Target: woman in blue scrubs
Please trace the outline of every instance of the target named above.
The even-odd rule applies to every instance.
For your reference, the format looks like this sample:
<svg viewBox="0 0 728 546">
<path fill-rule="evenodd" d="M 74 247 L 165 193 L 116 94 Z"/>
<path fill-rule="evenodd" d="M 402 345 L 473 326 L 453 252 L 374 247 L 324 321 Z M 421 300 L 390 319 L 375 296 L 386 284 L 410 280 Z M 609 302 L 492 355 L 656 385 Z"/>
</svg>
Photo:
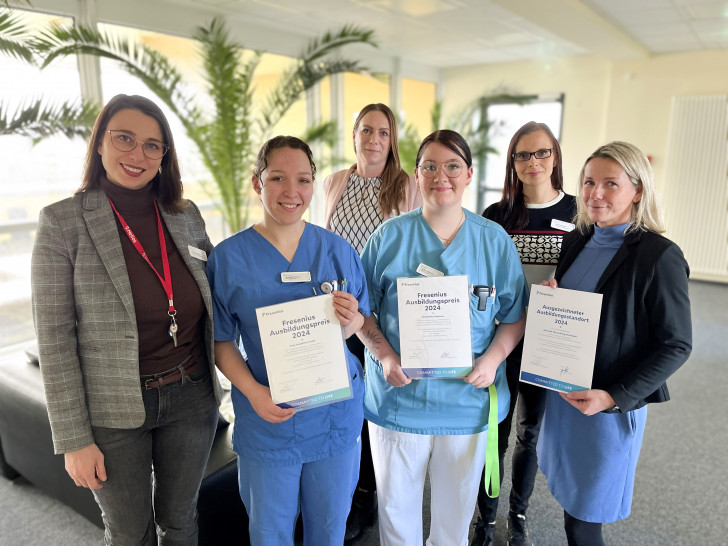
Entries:
<svg viewBox="0 0 728 546">
<path fill-rule="evenodd" d="M 431 484 L 431 529 L 427 544 L 466 544 L 469 525 L 475 504 L 480 474 L 485 455 L 490 399 L 487 387 L 496 386 L 498 421 L 506 416 L 510 402 L 503 361 L 524 334 L 526 298 L 525 279 L 515 245 L 502 227 L 462 208 L 462 195 L 472 179 L 472 157 L 466 141 L 455 131 L 443 130 L 430 134 L 421 144 L 417 157 L 416 180 L 423 197 L 423 207 L 385 222 L 369 239 L 362 254 L 372 312 L 359 335 L 367 348 L 365 414 L 368 421 L 379 500 L 379 527 L 381 545 L 422 544 L 422 502 L 425 477 L 429 473 Z M 467 275 L 469 284 L 495 287 L 495 293 L 479 308 L 479 297 L 469 293 L 473 370 L 466 378 L 411 380 L 401 369 L 397 277 L 417 277 L 423 265 L 444 275 Z M 496 332 L 496 319 L 501 323 Z"/>
<path fill-rule="evenodd" d="M 304 221 L 302 217 L 312 199 L 315 167 L 309 147 L 297 138 L 279 136 L 268 141 L 259 152 L 252 183 L 262 202 L 264 214 L 262 221 L 224 241 L 211 253 L 208 264 L 208 275 L 213 293 L 215 325 L 215 355 L 218 366 L 233 385 L 232 396 L 236 417 L 233 440 L 238 457 L 239 489 L 250 519 L 250 538 L 253 545 L 292 545 L 295 522 L 300 509 L 304 525 L 304 544 L 320 546 L 343 544 L 347 516 L 358 477 L 363 387 L 361 365 L 346 349 L 347 361 L 352 382 L 353 399 L 297 412 L 293 409 L 280 407 L 272 402 L 256 315 L 256 308 L 309 297 L 322 293 L 322 283 L 334 280 L 345 280 L 345 288 L 334 292 L 334 307 L 346 338 L 358 331 L 369 313 L 367 292 L 360 260 L 355 250 L 343 238 Z M 241 354 L 236 342 L 239 335 L 246 357 Z"/>
</svg>

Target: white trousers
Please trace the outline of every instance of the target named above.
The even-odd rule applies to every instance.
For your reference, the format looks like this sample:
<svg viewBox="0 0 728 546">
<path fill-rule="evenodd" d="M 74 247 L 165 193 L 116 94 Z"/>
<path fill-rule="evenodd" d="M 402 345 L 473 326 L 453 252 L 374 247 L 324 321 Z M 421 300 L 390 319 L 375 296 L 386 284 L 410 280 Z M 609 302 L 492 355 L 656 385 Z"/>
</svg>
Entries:
<svg viewBox="0 0 728 546">
<path fill-rule="evenodd" d="M 487 431 L 473 435 L 424 435 L 393 431 L 369 422 L 370 441 L 377 488 L 380 543 L 384 546 L 418 546 L 423 544 L 422 516 L 423 494 L 426 475 L 429 471 L 431 487 L 431 521 L 430 534 L 426 544 L 430 546 L 467 546 L 469 527 L 474 511 L 485 455 Z"/>
</svg>

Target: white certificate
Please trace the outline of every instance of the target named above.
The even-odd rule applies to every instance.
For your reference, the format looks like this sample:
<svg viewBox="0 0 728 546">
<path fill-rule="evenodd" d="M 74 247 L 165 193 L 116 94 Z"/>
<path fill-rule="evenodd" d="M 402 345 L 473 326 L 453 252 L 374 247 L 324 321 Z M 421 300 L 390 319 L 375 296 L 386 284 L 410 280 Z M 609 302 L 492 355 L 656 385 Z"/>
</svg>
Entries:
<svg viewBox="0 0 728 546">
<path fill-rule="evenodd" d="M 601 294 L 564 289 L 559 288 L 555 289 L 539 285 L 532 285 L 524 341 L 520 381 L 562 392 L 587 390 L 591 387 L 602 300 Z"/>
<path fill-rule="evenodd" d="M 273 402 L 282 407 L 293 407 L 299 411 L 352 398 L 352 389 L 344 347 L 344 341 L 341 326 L 335 315 L 332 295 L 328 294 L 260 308 L 256 310 L 266 368 Z"/>
<path fill-rule="evenodd" d="M 397 278 L 401 364 L 404 372 L 409 378 L 450 378 L 467 376 L 472 370 L 471 334 L 470 329 L 470 309 L 467 276 L 443 276 L 435 277 Z"/>
</svg>

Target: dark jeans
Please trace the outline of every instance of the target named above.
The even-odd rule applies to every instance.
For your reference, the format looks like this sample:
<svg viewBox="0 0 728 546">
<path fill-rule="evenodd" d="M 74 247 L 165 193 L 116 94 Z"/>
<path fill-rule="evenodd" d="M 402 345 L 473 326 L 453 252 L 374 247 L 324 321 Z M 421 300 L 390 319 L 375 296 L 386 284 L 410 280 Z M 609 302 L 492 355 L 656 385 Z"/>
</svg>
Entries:
<svg viewBox="0 0 728 546">
<path fill-rule="evenodd" d="M 508 415 L 499 425 L 499 458 L 501 485 L 503 480 L 504 458 L 507 450 L 512 421 L 516 405 L 518 406 L 516 425 L 516 441 L 512 458 L 512 481 L 509 499 L 510 511 L 519 514 L 525 514 L 534 487 L 535 477 L 538 471 L 536 447 L 545 405 L 547 391 L 540 387 L 519 382 L 521 357 L 523 345 L 521 341 L 506 360 L 506 374 L 511 397 Z M 489 498 L 485 491 L 483 478 L 481 476 L 477 502 L 481 517 L 486 522 L 495 522 L 499 498 Z"/>
<path fill-rule="evenodd" d="M 364 420 L 361 435 L 361 457 L 358 483 L 356 488 L 368 491 L 376 491 L 376 484 L 373 465 L 372 458 L 368 427 Z M 353 335 L 346 340 L 349 351 L 360 361 L 363 369 L 365 364 L 364 350 L 364 346 L 356 335 Z"/>
<path fill-rule="evenodd" d="M 146 420 L 139 429 L 118 429 L 92 427 L 95 440 L 103 455 L 108 478 L 102 488 L 93 492 L 101 509 L 105 527 L 105 543 L 117 545 L 178 545 L 193 546 L 197 544 L 197 518 L 196 505 L 199 489 L 215 432 L 218 414 L 209 367 L 205 359 L 191 375 L 157 389 L 141 389 L 146 411 Z"/>
</svg>

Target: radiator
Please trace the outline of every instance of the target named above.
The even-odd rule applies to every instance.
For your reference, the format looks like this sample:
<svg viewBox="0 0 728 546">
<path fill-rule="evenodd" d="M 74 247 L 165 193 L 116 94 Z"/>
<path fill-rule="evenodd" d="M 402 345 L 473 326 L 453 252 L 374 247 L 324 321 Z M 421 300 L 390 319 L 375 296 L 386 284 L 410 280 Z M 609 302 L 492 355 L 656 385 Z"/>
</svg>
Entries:
<svg viewBox="0 0 728 546">
<path fill-rule="evenodd" d="M 691 278 L 728 283 L 728 95 L 679 96 L 673 98 L 667 150 L 666 174 L 662 191 L 668 231 L 666 235 L 681 247 L 690 266 Z"/>
</svg>

